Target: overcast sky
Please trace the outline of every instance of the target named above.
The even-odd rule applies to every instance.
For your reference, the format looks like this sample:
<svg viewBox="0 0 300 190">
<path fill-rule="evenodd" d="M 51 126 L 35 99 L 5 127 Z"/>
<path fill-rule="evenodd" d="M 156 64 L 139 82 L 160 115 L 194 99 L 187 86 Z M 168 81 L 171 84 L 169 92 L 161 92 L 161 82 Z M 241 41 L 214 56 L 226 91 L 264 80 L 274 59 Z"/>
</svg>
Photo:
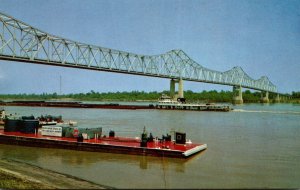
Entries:
<svg viewBox="0 0 300 190">
<path fill-rule="evenodd" d="M 241 66 L 246 73 L 255 80 L 265 75 L 278 87 L 279 92 L 300 91 L 300 0 L 282 0 L 261 0 L 255 1 L 231 0 L 181 0 L 131 0 L 47 0 L 0 0 L 0 11 L 44 31 L 54 35 L 84 43 L 126 51 L 139 54 L 151 55 L 160 54 L 175 49 L 181 49 L 198 63 L 207 68 L 223 72 L 229 70 L 235 66 Z M 62 93 L 85 93 L 92 90 L 102 92 L 130 91 L 134 90 L 155 91 L 169 90 L 169 80 L 156 78 L 68 68 L 4 61 L 0 60 L 0 93 L 59 93 L 59 77 L 62 76 Z M 193 82 L 184 82 L 184 89 L 198 91 L 215 89 L 220 90 L 232 90 L 231 86 L 216 85 Z"/>
</svg>

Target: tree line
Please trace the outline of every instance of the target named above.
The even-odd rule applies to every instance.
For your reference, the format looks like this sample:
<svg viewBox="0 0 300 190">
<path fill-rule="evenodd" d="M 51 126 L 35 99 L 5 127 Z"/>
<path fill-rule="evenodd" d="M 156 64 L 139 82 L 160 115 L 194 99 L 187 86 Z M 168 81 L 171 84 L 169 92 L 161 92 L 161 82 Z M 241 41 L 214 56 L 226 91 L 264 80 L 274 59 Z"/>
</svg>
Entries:
<svg viewBox="0 0 300 190">
<path fill-rule="evenodd" d="M 296 99 L 300 99 L 300 92 L 297 92 L 293 91 L 292 94 L 292 98 Z"/>
<path fill-rule="evenodd" d="M 24 93 L 20 94 L 0 94 L 0 100 L 42 100 L 65 99 L 69 99 L 85 101 L 137 101 L 141 100 L 150 101 L 157 101 L 162 94 L 168 95 L 170 91 L 165 91 L 159 92 L 155 91 L 149 92 L 140 91 L 136 91 L 126 92 L 128 91 L 120 92 L 96 92 L 92 90 L 90 92 L 84 93 L 78 93 L 64 94 L 60 95 L 56 93 L 29 94 Z M 233 92 L 229 91 L 218 91 L 214 90 L 208 91 L 204 90 L 201 92 L 195 92 L 188 90 L 183 92 L 187 102 L 232 102 Z M 253 103 L 260 101 L 261 93 L 256 91 L 252 92 L 249 90 L 245 90 L 243 93 L 243 98 L 244 102 Z M 300 98 L 300 92 L 293 92 L 292 96 L 296 98 Z M 275 94 L 270 94 L 269 97 L 271 99 L 275 97 Z"/>
</svg>

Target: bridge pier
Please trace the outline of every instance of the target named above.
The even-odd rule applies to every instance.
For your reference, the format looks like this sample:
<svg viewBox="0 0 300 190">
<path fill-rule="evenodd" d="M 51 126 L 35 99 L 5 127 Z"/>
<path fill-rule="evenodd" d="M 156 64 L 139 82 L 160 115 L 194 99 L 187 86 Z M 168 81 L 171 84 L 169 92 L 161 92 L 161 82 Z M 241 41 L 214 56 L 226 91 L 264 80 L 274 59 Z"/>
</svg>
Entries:
<svg viewBox="0 0 300 190">
<path fill-rule="evenodd" d="M 269 103 L 269 92 L 267 91 L 262 91 L 261 94 L 261 98 L 260 102 L 263 103 Z"/>
<path fill-rule="evenodd" d="M 183 80 L 180 78 L 178 82 L 178 98 L 184 98 L 183 85 Z"/>
<path fill-rule="evenodd" d="M 275 98 L 275 102 L 278 103 L 279 103 L 281 98 L 280 97 L 278 93 Z"/>
<path fill-rule="evenodd" d="M 233 104 L 243 104 L 242 91 L 242 90 L 241 86 L 233 86 L 233 98 L 232 100 Z"/>
<path fill-rule="evenodd" d="M 177 98 L 184 98 L 183 84 L 183 80 L 181 78 L 177 80 L 173 79 L 171 79 L 170 84 L 170 96 L 172 99 L 177 100 Z M 175 95 L 175 86 L 177 82 L 178 84 L 178 95 Z"/>
<path fill-rule="evenodd" d="M 175 96 L 175 80 L 173 79 L 171 79 L 170 84 L 170 96 L 173 100 Z"/>
</svg>

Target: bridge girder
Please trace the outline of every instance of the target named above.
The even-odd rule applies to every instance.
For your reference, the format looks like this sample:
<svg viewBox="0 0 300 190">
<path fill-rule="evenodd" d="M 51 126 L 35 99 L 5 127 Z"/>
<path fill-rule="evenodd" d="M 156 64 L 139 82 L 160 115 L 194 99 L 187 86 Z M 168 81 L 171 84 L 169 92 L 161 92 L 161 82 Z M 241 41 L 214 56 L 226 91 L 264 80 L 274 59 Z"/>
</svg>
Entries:
<svg viewBox="0 0 300 190">
<path fill-rule="evenodd" d="M 86 44 L 62 38 L 49 34 L 2 13 L 0 13 L 0 59 L 14 61 L 18 61 L 57 66 L 71 67 L 123 73 L 148 76 L 174 79 L 174 78 L 192 81 L 244 87 L 245 88 L 273 92 L 277 92 L 277 87 L 265 76 L 255 80 L 250 77 L 239 67 L 235 67 L 230 70 L 223 72 L 215 71 L 202 66 L 190 58 L 186 53 L 181 50 L 172 50 L 163 54 L 157 55 L 140 55 L 122 51 Z"/>
</svg>

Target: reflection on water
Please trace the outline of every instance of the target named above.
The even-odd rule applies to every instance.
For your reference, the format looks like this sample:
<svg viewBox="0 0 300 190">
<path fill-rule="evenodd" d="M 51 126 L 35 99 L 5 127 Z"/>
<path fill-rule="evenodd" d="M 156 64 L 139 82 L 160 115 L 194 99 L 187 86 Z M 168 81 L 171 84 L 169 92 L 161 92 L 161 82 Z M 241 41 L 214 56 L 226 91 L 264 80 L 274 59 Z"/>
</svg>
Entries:
<svg viewBox="0 0 300 190">
<path fill-rule="evenodd" d="M 110 164 L 119 163 L 123 163 L 131 165 L 139 166 L 140 169 L 147 169 L 153 167 L 153 165 L 171 164 L 171 167 L 174 168 L 178 172 L 184 172 L 184 167 L 185 163 L 189 162 L 199 156 L 199 154 L 187 159 L 165 158 L 152 157 L 148 156 L 127 155 L 119 154 L 103 153 L 93 152 L 77 151 L 69 150 L 53 149 L 45 148 L 27 147 L 10 145 L 6 145 L 0 144 L 0 157 L 2 158 L 13 159 L 18 161 L 22 161 L 30 163 L 54 163 L 61 166 L 80 166 L 78 165 L 90 166 L 97 163 L 105 163 Z"/>
<path fill-rule="evenodd" d="M 133 176 L 137 179 L 136 183 L 138 184 L 142 182 L 148 169 L 151 174 L 157 177 L 155 184 L 158 188 L 165 187 L 166 183 L 164 179 L 166 170 L 173 173 L 185 173 L 185 164 L 192 161 L 193 159 L 197 159 L 198 155 L 188 159 L 160 158 L 156 157 L 129 155 L 102 153 L 66 150 L 42 148 L 26 147 L 7 145 L 0 145 L 0 157 L 2 158 L 14 160 L 36 165 L 41 167 L 63 173 L 79 176 L 84 179 L 94 181 L 95 183 L 112 185 L 110 178 L 122 178 L 121 182 L 125 184 L 129 182 L 123 179 L 126 178 L 130 181 Z M 142 179 L 135 175 L 135 173 L 142 173 Z M 146 172 L 139 172 L 140 169 Z"/>
<path fill-rule="evenodd" d="M 133 137 L 139 136 L 144 127 L 155 136 L 159 137 L 174 130 L 186 131 L 188 138 L 194 142 L 207 143 L 209 148 L 200 154 L 188 159 L 165 158 L 103 153 L 53 149 L 0 145 L 0 157 L 22 161 L 48 169 L 82 178 L 97 183 L 119 188 L 266 188 L 295 188 L 300 187 L 300 164 L 300 143 L 299 139 L 300 133 L 300 106 L 295 106 L 291 104 L 272 104 L 266 105 L 256 104 L 244 105 L 234 107 L 236 111 L 224 113 L 220 112 L 204 112 L 153 110 L 114 110 L 92 109 L 55 108 L 5 107 L 8 113 L 19 113 L 23 115 L 29 115 L 40 116 L 41 114 L 62 115 L 65 120 L 77 120 L 80 127 L 102 127 L 105 134 L 111 129 L 116 131 L 116 135 Z"/>
</svg>

